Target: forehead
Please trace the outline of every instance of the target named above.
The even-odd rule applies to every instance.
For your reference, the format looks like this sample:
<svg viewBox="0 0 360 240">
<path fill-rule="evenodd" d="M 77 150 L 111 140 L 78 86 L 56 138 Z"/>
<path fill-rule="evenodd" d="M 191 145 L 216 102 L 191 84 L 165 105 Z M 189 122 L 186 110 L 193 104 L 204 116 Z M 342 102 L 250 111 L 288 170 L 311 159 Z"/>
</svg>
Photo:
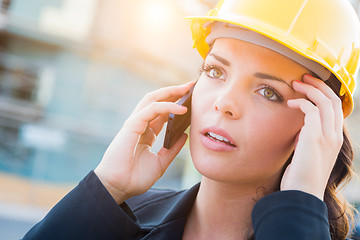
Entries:
<svg viewBox="0 0 360 240">
<path fill-rule="evenodd" d="M 287 68 L 305 73 L 312 73 L 310 70 L 291 59 L 283 55 L 268 48 L 264 47 L 251 43 L 242 40 L 230 38 L 220 38 L 216 39 L 210 50 L 209 55 L 215 54 L 224 58 L 228 61 L 233 64 L 239 63 L 244 64 L 244 62 L 248 64 L 256 62 L 260 63 L 259 67 L 270 68 L 275 68 L 286 71 Z"/>
</svg>

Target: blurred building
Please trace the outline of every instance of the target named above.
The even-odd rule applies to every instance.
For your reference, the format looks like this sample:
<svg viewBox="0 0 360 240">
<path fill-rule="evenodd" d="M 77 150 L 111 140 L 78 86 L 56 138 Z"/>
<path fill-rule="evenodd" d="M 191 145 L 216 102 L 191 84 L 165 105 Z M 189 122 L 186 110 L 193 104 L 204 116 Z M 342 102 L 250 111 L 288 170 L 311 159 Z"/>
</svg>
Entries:
<svg viewBox="0 0 360 240">
<path fill-rule="evenodd" d="M 192 47 L 191 35 L 184 18 L 187 7 L 185 1 L 153 0 L 134 0 L 130 1 L 118 0 L 47 0 L 0 0 L 0 213 L 0 239 L 15 239 L 13 234 L 18 233 L 17 238 L 36 221 L 80 180 L 99 163 L 107 147 L 137 103 L 147 92 L 166 86 L 193 80 L 197 77 L 201 62 Z M 159 187 L 181 188 L 183 181 L 182 176 L 186 165 L 187 153 L 183 151 L 159 183 Z M 159 149 L 162 143 L 157 141 L 155 148 Z M 207 6 L 199 2 L 199 9 Z"/>
<path fill-rule="evenodd" d="M 176 84 L 196 79 L 200 65 L 200 59 L 191 48 L 191 36 L 187 26 L 183 19 L 184 7 L 174 1 L 152 1 L 86 0 L 71 1 L 67 0 L 14 0 L 0 2 L 0 195 L 0 232 L 9 234 L 22 232 L 35 222 L 71 188 L 99 163 L 106 148 L 132 110 L 145 93 L 163 86 Z M 187 157 L 186 152 L 181 154 L 158 185 L 179 188 L 182 184 L 182 175 Z M 1 235 L 1 239 L 13 239 L 13 236 Z M 157 149 L 162 145 L 158 142 Z"/>
<path fill-rule="evenodd" d="M 183 17 L 187 15 L 202 14 L 212 7 L 216 1 L 212 0 L 75 0 L 0 0 L 0 201 L 0 222 L 2 213 L 9 217 L 22 217 L 33 221 L 56 202 L 71 188 L 99 163 L 106 148 L 140 99 L 148 92 L 161 87 L 197 79 L 202 60 L 193 49 L 190 31 Z M 193 183 L 198 178 L 193 173 L 188 161 L 187 151 L 182 151 L 158 184 L 161 187 L 181 188 Z M 347 120 L 357 148 L 360 143 L 360 131 L 359 127 L 360 115 L 358 103 L 353 115 Z M 355 182 L 347 194 L 354 201 L 360 201 L 359 182 Z M 39 211 L 26 214 L 25 206 L 35 206 L 40 207 Z M 358 1 L 353 0 L 354 7 L 360 10 Z M 157 142 L 155 148 L 160 148 L 162 142 Z M 359 155 L 357 155 L 357 165 L 359 169 Z M 17 209 L 21 209 L 20 213 L 15 213 Z"/>
<path fill-rule="evenodd" d="M 141 97 L 146 93 L 162 86 L 189 81 L 196 77 L 198 66 L 189 63 L 199 64 L 191 48 L 191 39 L 185 22 L 182 21 L 183 13 L 177 9 L 177 2 L 165 1 L 149 1 L 81 0 L 75 1 L 59 0 L 43 1 L 39 0 L 25 1 L 2 1 L 0 48 L 0 122 L 1 126 L 0 171 L 40 181 L 59 183 L 75 183 L 98 164 L 107 146 Z"/>
</svg>

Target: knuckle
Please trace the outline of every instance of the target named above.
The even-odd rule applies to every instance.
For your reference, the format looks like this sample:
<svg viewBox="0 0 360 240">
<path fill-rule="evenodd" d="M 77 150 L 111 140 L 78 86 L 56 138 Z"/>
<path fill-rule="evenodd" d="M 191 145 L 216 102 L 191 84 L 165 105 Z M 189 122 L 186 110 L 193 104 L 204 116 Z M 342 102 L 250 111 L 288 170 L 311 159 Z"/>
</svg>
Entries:
<svg viewBox="0 0 360 240">
<path fill-rule="evenodd" d="M 318 115 L 320 112 L 319 108 L 313 104 L 311 103 L 309 103 L 309 107 L 312 113 Z"/>
<path fill-rule="evenodd" d="M 156 91 L 154 92 L 150 92 L 146 94 L 145 93 L 144 99 L 148 100 L 149 101 L 154 101 L 156 95 Z"/>
<path fill-rule="evenodd" d="M 329 140 L 332 144 L 332 145 L 337 147 L 341 147 L 343 142 L 343 138 L 341 134 L 339 137 L 339 135 L 334 132 L 334 133 L 329 136 Z"/>
<path fill-rule="evenodd" d="M 341 104 L 342 102 L 340 98 L 341 97 L 339 97 L 334 93 L 333 101 L 337 104 Z"/>
<path fill-rule="evenodd" d="M 131 115 L 124 121 L 124 125 L 127 125 L 133 121 L 133 114 Z"/>
<path fill-rule="evenodd" d="M 156 102 L 151 102 L 149 105 L 150 108 L 153 108 L 157 106 L 159 104 Z"/>
<path fill-rule="evenodd" d="M 149 106 L 149 108 L 153 110 L 154 111 L 159 112 L 166 111 L 169 107 L 169 103 L 165 102 L 152 102 Z"/>
<path fill-rule="evenodd" d="M 332 106 L 332 102 L 329 98 L 325 97 L 323 97 L 320 101 L 321 105 Z"/>
<path fill-rule="evenodd" d="M 340 106 L 341 108 L 342 103 L 341 99 L 337 96 L 335 96 L 333 100 L 333 101 L 336 106 Z"/>
<path fill-rule="evenodd" d="M 310 140 L 311 138 L 311 142 L 313 142 L 319 145 L 322 145 L 323 141 L 323 139 L 320 133 L 314 133 L 310 135 L 309 138 Z"/>
<path fill-rule="evenodd" d="M 298 102 L 300 107 L 304 108 L 305 107 L 308 105 L 308 101 L 305 99 L 297 99 Z"/>
<path fill-rule="evenodd" d="M 337 137 L 337 142 L 338 146 L 342 146 L 344 141 L 343 135 L 341 133 L 340 136 Z"/>
<path fill-rule="evenodd" d="M 328 137 L 330 142 L 335 144 L 336 146 L 338 142 L 339 144 L 339 139 L 337 135 L 334 133 L 333 133 Z"/>
<path fill-rule="evenodd" d="M 161 104 L 158 102 L 151 102 L 148 107 L 149 109 L 153 110 L 158 109 Z"/>
<path fill-rule="evenodd" d="M 123 128 L 126 128 L 130 127 L 133 122 L 134 122 L 132 117 L 130 117 L 124 121 Z"/>
</svg>

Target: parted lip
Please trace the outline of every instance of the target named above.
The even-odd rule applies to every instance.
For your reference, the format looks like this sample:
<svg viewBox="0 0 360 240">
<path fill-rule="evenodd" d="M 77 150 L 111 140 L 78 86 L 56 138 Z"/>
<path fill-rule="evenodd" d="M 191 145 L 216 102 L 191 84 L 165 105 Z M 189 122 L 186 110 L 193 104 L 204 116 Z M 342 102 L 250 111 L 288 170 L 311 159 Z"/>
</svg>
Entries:
<svg viewBox="0 0 360 240">
<path fill-rule="evenodd" d="M 215 134 L 219 135 L 225 138 L 230 141 L 230 143 L 236 147 L 236 143 L 235 142 L 227 131 L 221 128 L 213 126 L 209 127 L 207 127 L 202 130 L 201 132 L 204 136 L 207 133 L 211 132 Z"/>
</svg>

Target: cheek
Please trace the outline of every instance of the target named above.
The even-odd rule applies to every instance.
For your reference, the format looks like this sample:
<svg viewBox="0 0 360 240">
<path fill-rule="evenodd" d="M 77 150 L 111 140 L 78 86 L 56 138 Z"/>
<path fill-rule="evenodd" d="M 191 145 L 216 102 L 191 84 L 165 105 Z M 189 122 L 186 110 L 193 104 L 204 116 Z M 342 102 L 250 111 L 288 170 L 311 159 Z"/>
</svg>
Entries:
<svg viewBox="0 0 360 240">
<path fill-rule="evenodd" d="M 251 127 L 248 128 L 252 130 L 247 131 L 247 139 L 246 148 L 248 153 L 245 167 L 244 168 L 244 177 L 259 179 L 265 178 L 264 179 L 273 177 L 278 178 L 284 166 L 294 149 L 295 138 L 301 127 L 301 121 L 297 118 L 289 118 L 285 115 L 282 115 L 282 120 L 277 117 L 264 119 L 256 118 L 252 119 Z"/>
<path fill-rule="evenodd" d="M 210 90 L 205 88 L 202 83 L 201 78 L 200 78 L 197 83 L 194 89 L 192 97 L 191 110 L 191 124 L 196 123 L 197 118 L 198 119 L 208 112 L 212 106 L 211 104 L 212 100 L 208 97 L 211 96 L 208 94 Z"/>
<path fill-rule="evenodd" d="M 303 115 L 300 111 L 296 110 L 287 109 L 275 114 L 270 114 L 267 116 L 263 116 L 263 120 L 262 118 L 257 116 L 251 120 L 253 127 L 249 128 L 249 136 L 254 136 L 251 138 L 254 142 L 251 144 L 258 146 L 259 151 L 257 152 L 260 154 L 265 152 L 267 156 L 272 156 L 273 161 L 286 161 L 289 155 L 290 155 L 294 148 L 295 139 L 303 124 Z"/>
</svg>

